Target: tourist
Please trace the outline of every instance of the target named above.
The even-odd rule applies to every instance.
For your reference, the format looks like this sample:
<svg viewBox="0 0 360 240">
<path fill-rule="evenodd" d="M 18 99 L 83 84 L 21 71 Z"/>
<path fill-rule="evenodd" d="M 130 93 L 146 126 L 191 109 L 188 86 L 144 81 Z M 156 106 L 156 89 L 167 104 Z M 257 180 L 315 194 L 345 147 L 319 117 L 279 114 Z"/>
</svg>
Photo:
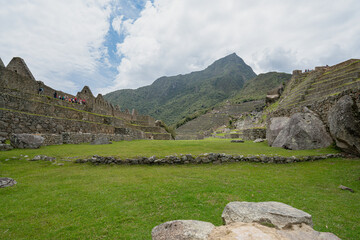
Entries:
<svg viewBox="0 0 360 240">
<path fill-rule="evenodd" d="M 38 94 L 41 95 L 43 94 L 44 90 L 41 86 L 38 91 Z"/>
<path fill-rule="evenodd" d="M 55 90 L 53 97 L 54 95 L 54 98 L 57 98 L 57 92 Z"/>
</svg>

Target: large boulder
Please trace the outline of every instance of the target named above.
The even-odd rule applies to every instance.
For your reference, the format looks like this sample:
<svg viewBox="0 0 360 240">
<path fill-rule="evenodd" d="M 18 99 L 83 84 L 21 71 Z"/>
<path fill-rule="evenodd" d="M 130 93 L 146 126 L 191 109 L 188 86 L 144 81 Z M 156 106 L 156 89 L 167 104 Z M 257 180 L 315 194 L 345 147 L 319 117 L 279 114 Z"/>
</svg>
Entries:
<svg viewBox="0 0 360 240">
<path fill-rule="evenodd" d="M 240 240 L 256 240 L 260 239 L 273 240 L 310 240 L 340 240 L 337 236 L 331 233 L 323 232 L 317 232 L 311 227 L 305 224 L 295 225 L 288 229 L 278 229 L 269 227 L 256 223 L 239 223 L 233 223 L 229 225 L 217 227 L 214 229 L 209 237 L 209 240 Z"/>
<path fill-rule="evenodd" d="M 356 104 L 350 96 L 346 95 L 339 99 L 335 105 L 329 110 L 328 117 L 328 121 L 330 132 L 332 136 L 336 141 L 336 145 L 344 151 L 350 153 L 357 155 L 360 155 L 360 117 L 359 110 Z"/>
<path fill-rule="evenodd" d="M 279 202 L 229 202 L 224 209 L 222 215 L 223 222 L 227 225 L 235 222 L 252 223 L 254 222 L 274 227 L 280 229 L 284 228 L 288 228 L 295 224 L 301 224 L 303 223 L 312 226 L 313 224 L 311 215 L 298 209 L 292 207 L 286 204 Z"/>
<path fill-rule="evenodd" d="M 325 126 L 321 120 L 312 112 L 308 111 L 303 113 L 296 113 L 291 116 L 290 120 L 284 127 L 280 132 L 272 144 L 272 147 L 282 147 L 287 149 L 296 150 L 313 149 L 324 148 L 330 146 L 333 142 L 332 138 L 326 130 Z"/>
<path fill-rule="evenodd" d="M 276 138 L 282 129 L 289 123 L 290 119 L 289 117 L 273 117 L 272 119 L 271 117 L 269 124 L 266 129 L 266 138 L 270 147 L 273 143 Z"/>
<path fill-rule="evenodd" d="M 31 134 L 12 134 L 10 138 L 11 145 L 15 148 L 38 148 L 43 145 L 44 139 L 42 136 Z"/>
<path fill-rule="evenodd" d="M 14 185 L 18 183 L 14 180 L 15 179 L 5 177 L 1 177 L 0 180 L 0 188 L 9 187 Z"/>
<path fill-rule="evenodd" d="M 157 226 L 152 231 L 152 240 L 197 240 L 201 239 L 212 240 L 256 240 L 260 239 L 273 240 L 340 240 L 338 237 L 331 233 L 315 231 L 312 227 L 311 215 L 307 213 L 280 202 L 232 202 L 225 206 L 222 216 L 225 226 L 214 227 L 211 223 L 191 220 L 182 220 L 167 222 Z"/>
<path fill-rule="evenodd" d="M 176 220 L 174 221 L 166 222 L 157 226 L 153 228 L 152 233 L 152 239 L 155 240 L 206 240 L 209 236 L 215 226 L 211 223 L 193 220 Z"/>
</svg>

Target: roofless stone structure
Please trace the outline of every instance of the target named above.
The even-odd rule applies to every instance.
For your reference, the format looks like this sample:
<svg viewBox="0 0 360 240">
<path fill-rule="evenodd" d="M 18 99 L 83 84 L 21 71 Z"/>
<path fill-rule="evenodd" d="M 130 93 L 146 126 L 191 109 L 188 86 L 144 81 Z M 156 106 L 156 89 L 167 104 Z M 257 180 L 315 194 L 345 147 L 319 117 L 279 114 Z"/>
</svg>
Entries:
<svg viewBox="0 0 360 240">
<path fill-rule="evenodd" d="M 101 94 L 96 97 L 94 97 L 89 87 L 85 86 L 76 96 L 51 88 L 40 81 L 36 81 L 34 77 L 23 59 L 15 56 L 5 68 L 0 58 L 0 137 L 10 139 L 11 135 L 24 133 L 41 135 L 44 139 L 44 145 L 90 142 L 99 136 L 107 138 L 112 141 L 142 139 L 171 139 L 170 134 L 166 132 L 164 128 L 155 125 L 155 119 L 149 116 L 140 115 L 134 110 L 132 115 L 126 112 L 122 112 L 118 106 L 114 106 L 105 100 Z M 65 99 L 70 99 L 85 100 L 85 101 L 74 103 Z M 53 98 L 56 91 L 58 98 Z"/>
</svg>

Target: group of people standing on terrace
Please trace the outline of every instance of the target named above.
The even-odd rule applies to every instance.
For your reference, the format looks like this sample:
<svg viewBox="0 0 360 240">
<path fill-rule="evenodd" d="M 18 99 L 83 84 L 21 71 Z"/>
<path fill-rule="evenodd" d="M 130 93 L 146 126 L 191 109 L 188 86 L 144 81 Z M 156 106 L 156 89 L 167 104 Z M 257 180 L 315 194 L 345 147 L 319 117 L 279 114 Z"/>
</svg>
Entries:
<svg viewBox="0 0 360 240">
<path fill-rule="evenodd" d="M 59 94 L 55 91 L 53 95 L 54 97 L 55 98 L 66 101 L 73 103 L 76 103 L 82 105 L 84 104 L 85 106 L 86 102 L 85 99 L 77 99 L 76 97 L 72 98 L 69 97 L 65 95 L 66 96 L 62 96 L 58 95 Z"/>
</svg>

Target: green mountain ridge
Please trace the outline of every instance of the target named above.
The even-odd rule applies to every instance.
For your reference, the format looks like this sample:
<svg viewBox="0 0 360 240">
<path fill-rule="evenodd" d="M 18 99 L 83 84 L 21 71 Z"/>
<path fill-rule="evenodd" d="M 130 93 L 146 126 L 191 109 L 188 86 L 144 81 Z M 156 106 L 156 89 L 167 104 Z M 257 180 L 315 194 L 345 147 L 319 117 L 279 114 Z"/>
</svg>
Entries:
<svg viewBox="0 0 360 240">
<path fill-rule="evenodd" d="M 182 135 L 201 135 L 202 133 L 221 126 L 222 125 L 227 125 L 230 117 L 242 113 L 256 110 L 265 106 L 265 98 L 268 91 L 278 87 L 282 84 L 287 83 L 291 78 L 292 74 L 273 72 L 261 74 L 246 82 L 242 89 L 234 93 L 234 95 L 228 99 L 222 102 L 217 104 L 213 111 L 200 111 L 185 118 L 178 122 L 176 126 L 177 127 L 176 131 L 178 138 Z"/>
<path fill-rule="evenodd" d="M 190 73 L 188 74 L 169 77 L 162 77 L 154 81 L 153 84 L 133 90 L 129 89 L 120 90 L 106 94 L 104 98 L 113 104 L 119 105 L 121 109 L 136 109 L 139 113 L 152 116 L 157 119 L 161 119 L 169 125 L 174 124 L 188 115 L 200 110 L 209 108 L 227 99 L 243 88 L 245 83 L 256 76 L 252 69 L 239 57 L 234 53 L 216 61 L 204 70 Z"/>
<path fill-rule="evenodd" d="M 271 72 L 267 72 L 269 73 L 264 73 L 260 74 L 254 78 L 245 83 L 244 87 L 238 92 L 233 95 L 229 100 L 231 103 L 238 104 L 247 101 L 265 99 L 267 92 L 273 89 L 278 87 L 282 84 L 286 84 L 290 80 L 292 75 L 287 73 Z"/>
</svg>

